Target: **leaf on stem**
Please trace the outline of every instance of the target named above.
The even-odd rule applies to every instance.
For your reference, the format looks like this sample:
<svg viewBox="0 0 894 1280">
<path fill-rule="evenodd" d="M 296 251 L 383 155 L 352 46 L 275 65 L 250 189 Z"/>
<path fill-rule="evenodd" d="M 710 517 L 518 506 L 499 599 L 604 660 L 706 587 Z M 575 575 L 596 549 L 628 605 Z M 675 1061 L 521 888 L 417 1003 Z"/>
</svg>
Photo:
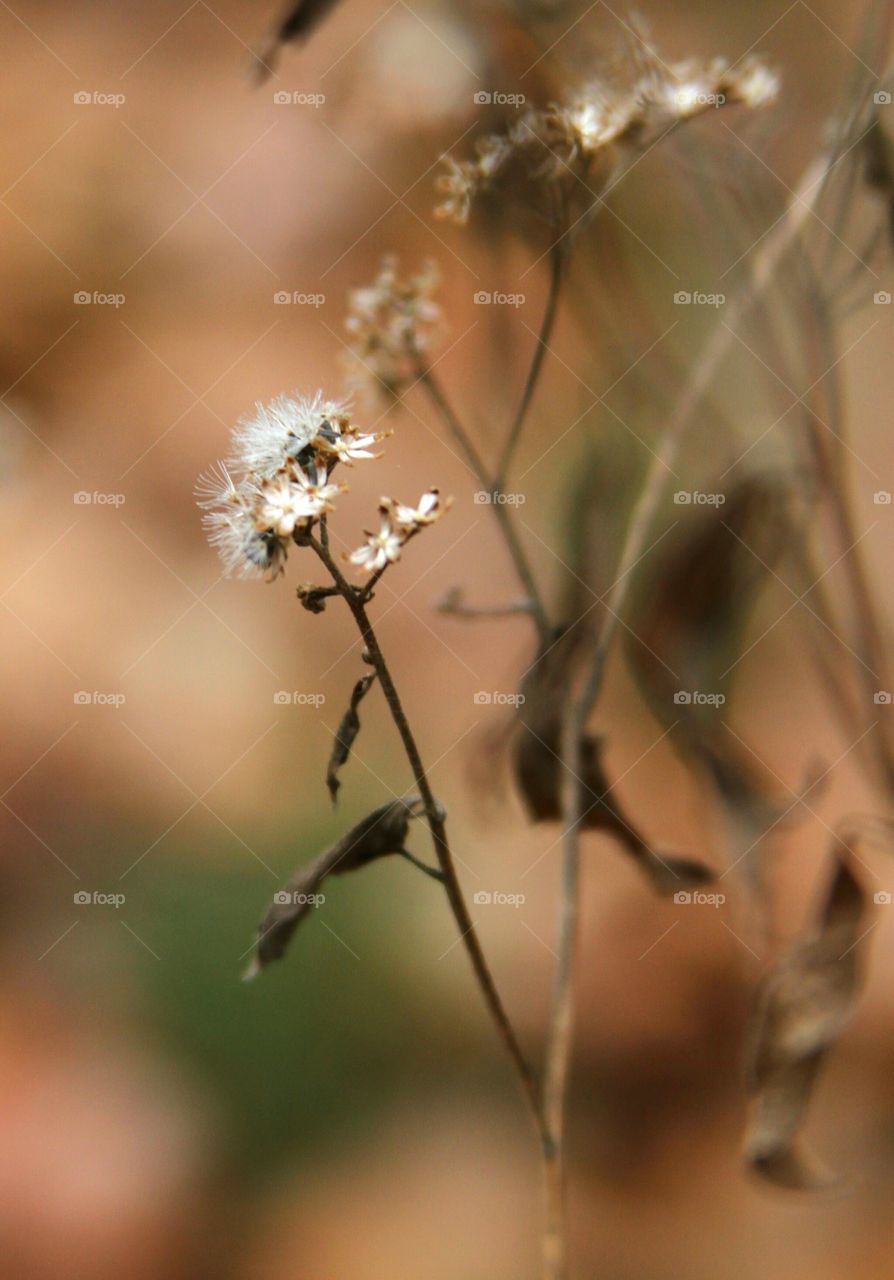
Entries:
<svg viewBox="0 0 894 1280">
<path fill-rule="evenodd" d="M 571 632 L 565 632 L 543 651 L 524 678 L 519 705 L 520 727 L 515 739 L 512 758 L 513 774 L 531 822 L 560 821 L 564 816 L 562 809 L 562 765 L 561 752 L 562 722 L 570 695 L 569 669 L 579 642 Z M 608 832 L 635 861 L 659 893 L 667 894 L 713 879 L 710 869 L 698 860 L 657 853 L 642 836 L 615 793 L 604 771 L 602 738 L 586 733 L 580 741 L 579 776 L 581 829 Z"/>
<path fill-rule="evenodd" d="M 376 678 L 375 672 L 371 672 L 357 681 L 352 692 L 349 705 L 343 716 L 336 733 L 326 773 L 326 782 L 333 804 L 337 804 L 337 795 L 341 784 L 338 775 L 339 770 L 348 760 L 352 746 L 360 730 L 361 726 L 357 708 Z"/>
<path fill-rule="evenodd" d="M 355 870 L 377 859 L 394 854 L 408 857 L 403 847 L 410 820 L 423 812 L 420 796 L 413 794 L 378 807 L 365 817 L 329 848 L 297 870 L 281 891 L 275 893 L 273 903 L 259 925 L 255 954 L 245 974 L 246 979 L 252 978 L 271 962 L 283 956 L 298 925 L 319 902 L 319 891 L 328 877 Z"/>
<path fill-rule="evenodd" d="M 849 848 L 838 838 L 832 852 L 836 866 L 813 934 L 795 943 L 765 979 L 757 1001 L 750 1037 L 748 1071 L 752 1105 L 745 1141 L 746 1160 L 757 1173 L 774 1184 L 795 1189 L 821 1189 L 834 1181 L 805 1153 L 797 1138 L 824 1058 L 853 1013 L 860 977 L 858 946 L 865 895 L 852 870 Z"/>
</svg>

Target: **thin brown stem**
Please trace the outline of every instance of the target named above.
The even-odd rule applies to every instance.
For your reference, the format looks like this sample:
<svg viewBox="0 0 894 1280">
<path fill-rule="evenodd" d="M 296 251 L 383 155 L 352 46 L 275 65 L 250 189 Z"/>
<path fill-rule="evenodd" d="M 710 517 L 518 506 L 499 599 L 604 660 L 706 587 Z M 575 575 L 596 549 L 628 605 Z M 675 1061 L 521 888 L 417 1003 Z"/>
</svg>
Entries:
<svg viewBox="0 0 894 1280">
<path fill-rule="evenodd" d="M 560 237 L 550 250 L 550 275 L 546 301 L 535 348 L 521 397 L 504 445 L 494 481 L 494 487 L 500 490 L 504 488 L 515 452 L 537 387 L 555 322 L 564 274 L 566 257 L 564 240 Z"/>
<path fill-rule="evenodd" d="M 461 423 L 436 377 L 430 369 L 420 368 L 419 380 L 451 434 L 461 446 L 465 456 L 492 508 L 521 586 L 531 606 L 529 611 L 535 622 L 541 642 L 547 641 L 552 632 L 547 610 L 529 562 L 518 536 L 510 508 L 502 499 L 502 489 L 490 476 L 484 462 Z"/>
<path fill-rule="evenodd" d="M 445 814 L 434 795 L 414 736 L 361 594 L 346 580 L 330 552 L 310 533 L 306 539 L 328 570 L 352 614 L 365 646 L 371 664 L 376 672 L 394 723 L 402 742 L 425 812 L 444 887 L 463 943 L 469 956 L 477 981 L 493 1020 L 514 1064 L 542 1146 L 546 1143 L 538 1083 L 522 1050 L 497 988 L 463 897 L 448 840 Z"/>
</svg>

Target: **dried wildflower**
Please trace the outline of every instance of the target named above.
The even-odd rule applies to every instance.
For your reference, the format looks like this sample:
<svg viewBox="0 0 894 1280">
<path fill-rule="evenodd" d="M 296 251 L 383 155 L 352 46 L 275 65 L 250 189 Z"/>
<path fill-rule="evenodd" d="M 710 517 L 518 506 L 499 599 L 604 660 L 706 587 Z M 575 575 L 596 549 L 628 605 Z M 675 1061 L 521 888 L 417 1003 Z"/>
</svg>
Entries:
<svg viewBox="0 0 894 1280">
<path fill-rule="evenodd" d="M 443 515 L 452 504 L 452 498 L 442 502 L 438 488 L 432 488 L 422 496 L 417 507 L 410 507 L 388 500 L 384 505 L 388 506 L 395 525 L 400 529 L 413 531 L 433 523 Z"/>
<path fill-rule="evenodd" d="M 398 559 L 405 543 L 423 528 L 433 523 L 449 510 L 453 499 L 442 500 L 438 490 L 433 488 L 421 497 L 417 507 L 409 507 L 389 498 L 383 498 L 380 504 L 380 526 L 377 534 L 367 531 L 368 539 L 364 544 L 349 555 L 350 562 L 368 572 L 380 572 Z"/>
<path fill-rule="evenodd" d="M 798 1145 L 798 1134 L 823 1060 L 852 1015 L 860 982 L 861 957 L 859 949 L 865 901 L 865 893 L 852 868 L 852 853 L 846 841 L 836 838 L 832 851 L 834 869 L 813 935 L 794 944 L 767 977 L 760 992 L 751 1032 L 749 1075 L 753 1099 L 746 1140 L 746 1157 L 755 1171 L 776 1184 L 792 1188 L 811 1188 L 828 1184 L 829 1179 Z"/>
<path fill-rule="evenodd" d="M 388 564 L 397 562 L 406 539 L 401 532 L 393 526 L 389 512 L 383 508 L 379 531 L 375 534 L 367 530 L 368 538 L 364 544 L 349 555 L 350 562 L 367 572 L 378 572 L 386 568 Z"/>
<path fill-rule="evenodd" d="M 406 280 L 398 278 L 396 258 L 389 255 L 383 259 L 378 275 L 371 285 L 351 290 L 345 326 L 349 335 L 352 381 L 359 386 L 368 387 L 371 380 L 391 394 L 397 396 L 418 378 L 420 365 L 434 346 L 442 330 L 442 311 L 432 296 L 441 279 L 434 262 L 426 262 L 420 272 Z"/>
<path fill-rule="evenodd" d="M 276 577 L 284 568 L 289 541 L 312 528 L 313 524 L 332 509 L 336 498 L 346 487 L 332 482 L 330 475 L 339 462 L 375 457 L 368 447 L 382 438 L 379 434 L 358 432 L 352 425 L 346 403 L 326 400 L 319 391 L 314 397 L 279 396 L 267 405 L 257 405 L 254 417 L 240 421 L 233 435 L 234 453 L 229 463 L 216 464 L 197 484 L 198 504 L 206 509 L 205 521 L 209 539 L 221 555 L 227 575 Z"/>
<path fill-rule="evenodd" d="M 737 102 L 755 108 L 772 100 L 778 89 L 777 75 L 752 56 L 734 66 L 720 57 L 706 63 L 694 59 L 668 66 L 652 53 L 643 56 L 621 84 L 609 76 L 592 82 L 565 101 L 527 110 L 504 134 L 487 135 L 476 144 L 476 157 L 468 161 L 445 156 L 446 169 L 436 183 L 446 197 L 435 213 L 463 225 L 467 222 L 472 202 L 479 193 L 493 186 L 509 167 L 521 171 L 526 203 L 548 193 L 542 188 L 557 184 L 570 202 L 587 195 L 587 185 L 600 177 L 604 183 L 625 163 L 648 149 L 676 124 L 713 108 Z M 555 200 L 550 200 L 546 209 L 556 209 Z"/>
</svg>

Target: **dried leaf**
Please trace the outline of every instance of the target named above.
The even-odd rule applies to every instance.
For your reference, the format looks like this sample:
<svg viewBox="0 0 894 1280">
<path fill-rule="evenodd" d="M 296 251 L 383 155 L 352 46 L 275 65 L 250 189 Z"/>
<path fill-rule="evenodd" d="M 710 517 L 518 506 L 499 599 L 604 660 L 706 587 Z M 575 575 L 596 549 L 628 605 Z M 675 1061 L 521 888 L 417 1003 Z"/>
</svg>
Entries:
<svg viewBox="0 0 894 1280">
<path fill-rule="evenodd" d="M 419 795 L 411 795 L 376 808 L 314 860 L 297 870 L 281 891 L 274 896 L 274 902 L 259 925 L 255 955 L 245 975 L 246 979 L 252 978 L 269 963 L 282 958 L 296 928 L 313 907 L 320 888 L 328 877 L 355 870 L 377 859 L 394 854 L 409 856 L 403 848 L 410 820 L 423 812 Z"/>
<path fill-rule="evenodd" d="M 272 72 L 276 56 L 281 46 L 287 43 L 306 39 L 334 5 L 337 0 L 298 0 L 289 5 L 280 21 L 255 53 L 255 72 L 259 82 L 264 82 Z"/>
<path fill-rule="evenodd" d="M 765 980 L 757 1000 L 748 1062 L 749 1086 L 753 1099 L 745 1145 L 747 1162 L 762 1176 L 778 1185 L 802 1189 L 829 1186 L 830 1180 L 799 1147 L 797 1137 L 825 1055 L 841 1033 L 853 1011 L 860 978 L 858 946 L 865 893 L 852 870 L 848 846 L 838 840 L 833 850 L 836 866 L 814 935 L 795 944 Z"/>
<path fill-rule="evenodd" d="M 562 776 L 561 747 L 562 715 L 568 696 L 569 668 L 578 640 L 567 632 L 543 652 L 527 674 L 521 688 L 524 699 L 519 706 L 520 729 L 514 743 L 512 763 L 515 779 L 529 817 L 533 822 L 558 821 L 562 818 L 561 786 Z M 658 892 L 665 894 L 713 879 L 711 870 L 699 861 L 654 852 L 624 809 L 606 777 L 602 763 L 603 740 L 593 735 L 585 735 L 581 743 L 580 803 L 583 829 L 610 832 L 648 877 Z"/>
<path fill-rule="evenodd" d="M 356 682 L 351 697 L 349 706 L 343 716 L 336 733 L 327 769 L 326 782 L 333 804 L 337 803 L 337 795 L 341 784 L 338 777 L 338 771 L 348 760 L 351 748 L 360 730 L 361 726 L 357 708 L 376 678 L 374 673 L 369 673 Z"/>
</svg>

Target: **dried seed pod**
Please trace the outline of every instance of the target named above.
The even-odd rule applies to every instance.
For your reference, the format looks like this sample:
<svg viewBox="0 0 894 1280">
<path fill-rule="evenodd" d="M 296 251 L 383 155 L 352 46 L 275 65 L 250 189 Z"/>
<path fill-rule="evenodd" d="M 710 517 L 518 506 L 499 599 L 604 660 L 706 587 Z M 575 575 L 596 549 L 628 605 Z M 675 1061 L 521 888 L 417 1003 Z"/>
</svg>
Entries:
<svg viewBox="0 0 894 1280">
<path fill-rule="evenodd" d="M 375 672 L 366 675 L 357 681 L 353 689 L 349 705 L 343 716 L 336 733 L 327 769 L 326 782 L 333 804 L 337 803 L 337 795 L 341 784 L 338 775 L 339 770 L 348 760 L 352 746 L 360 730 L 361 726 L 357 708 L 376 678 Z"/>
<path fill-rule="evenodd" d="M 753 1101 L 745 1142 L 746 1159 L 756 1172 L 777 1185 L 793 1188 L 818 1188 L 832 1181 L 806 1156 L 796 1140 L 823 1061 L 853 1012 L 860 979 L 859 944 L 865 894 L 852 869 L 849 847 L 838 839 L 832 851 L 835 867 L 814 935 L 795 943 L 764 981 L 757 1000 L 751 1032 L 748 1065 L 749 1086 Z"/>
<path fill-rule="evenodd" d="M 403 848 L 410 820 L 422 812 L 421 798 L 414 794 L 378 807 L 365 817 L 329 848 L 312 861 L 298 869 L 281 891 L 274 896 L 274 902 L 259 925 L 255 954 L 245 975 L 247 979 L 253 977 L 269 963 L 282 957 L 296 928 L 316 903 L 318 892 L 328 877 L 355 870 L 377 859 L 394 854 L 408 856 Z"/>
</svg>

